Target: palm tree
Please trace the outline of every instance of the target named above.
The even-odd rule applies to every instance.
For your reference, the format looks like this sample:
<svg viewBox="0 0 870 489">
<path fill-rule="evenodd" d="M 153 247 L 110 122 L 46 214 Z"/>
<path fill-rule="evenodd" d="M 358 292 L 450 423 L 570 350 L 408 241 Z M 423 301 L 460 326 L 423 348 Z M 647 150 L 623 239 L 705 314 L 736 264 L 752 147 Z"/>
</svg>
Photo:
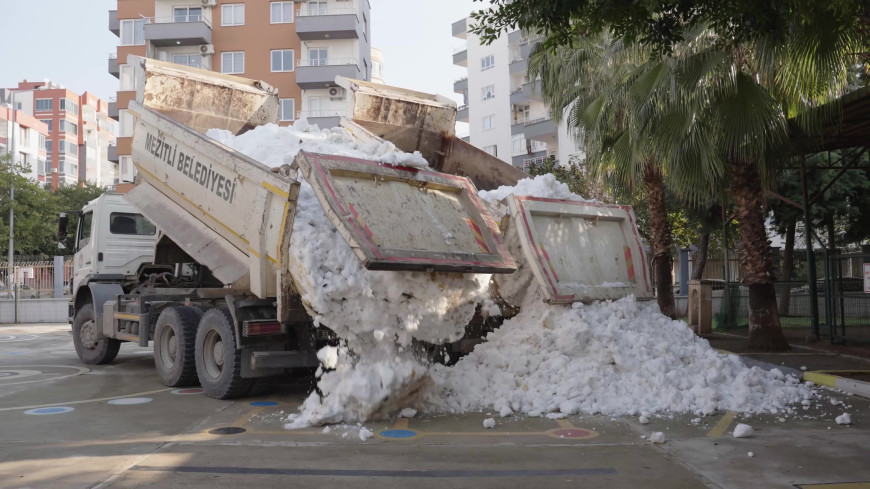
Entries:
<svg viewBox="0 0 870 489">
<path fill-rule="evenodd" d="M 662 164 L 662 155 L 650 139 L 651 121 L 657 116 L 658 101 L 652 102 L 647 110 L 637 110 L 631 82 L 639 76 L 637 70 L 648 57 L 643 49 L 627 47 L 619 40 L 604 36 L 579 40 L 576 46 L 552 51 L 543 49 L 543 44 L 536 47 L 530 58 L 529 78 L 541 78 L 541 93 L 557 122 L 567 117 L 569 126 L 583 130 L 589 168 L 595 176 L 609 175 L 617 185 L 633 188 L 642 186 L 650 215 L 650 244 L 653 251 L 657 301 L 662 314 L 676 318 L 672 276 L 674 240 L 665 199 L 665 168 Z"/>
<path fill-rule="evenodd" d="M 786 35 L 737 44 L 718 37 L 714 31 L 699 25 L 671 55 L 643 62 L 616 57 L 598 58 L 605 70 L 613 68 L 616 86 L 584 85 L 591 75 L 575 71 L 595 69 L 587 52 L 591 41 L 579 39 L 577 54 L 557 50 L 548 54 L 538 49 L 537 57 L 551 58 L 549 63 L 534 59 L 530 66 L 541 73 L 544 96 L 553 104 L 554 112 L 569 107 L 573 125 L 586 128 L 592 147 L 601 146 L 603 154 L 656 164 L 689 202 L 705 198 L 727 176 L 729 183 L 728 192 L 735 206 L 740 236 L 740 250 L 743 281 L 749 288 L 750 309 L 749 346 L 754 349 L 772 351 L 789 349 L 779 321 L 773 282 L 773 264 L 764 222 L 766 214 L 764 190 L 771 182 L 778 155 L 782 155 L 789 138 L 788 119 L 795 116 L 805 134 L 814 134 L 827 114 L 806 110 L 837 98 L 848 87 L 848 68 L 854 64 L 858 53 L 867 52 L 868 40 L 855 31 L 839 28 L 820 10 L 819 15 L 793 19 L 786 29 Z M 608 54 L 619 41 L 595 52 Z M 624 53 L 638 53 L 641 49 L 620 47 Z M 553 96 L 560 89 L 564 95 Z"/>
</svg>

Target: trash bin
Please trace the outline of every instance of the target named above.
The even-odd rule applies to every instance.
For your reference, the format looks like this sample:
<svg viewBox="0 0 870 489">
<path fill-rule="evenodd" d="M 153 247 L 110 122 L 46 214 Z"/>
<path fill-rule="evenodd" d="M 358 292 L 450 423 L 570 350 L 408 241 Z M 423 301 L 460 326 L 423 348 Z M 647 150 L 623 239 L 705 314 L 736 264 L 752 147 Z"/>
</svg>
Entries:
<svg viewBox="0 0 870 489">
<path fill-rule="evenodd" d="M 699 335 L 708 334 L 712 332 L 712 285 L 698 280 L 689 280 L 689 289 L 688 323 L 695 333 Z"/>
</svg>

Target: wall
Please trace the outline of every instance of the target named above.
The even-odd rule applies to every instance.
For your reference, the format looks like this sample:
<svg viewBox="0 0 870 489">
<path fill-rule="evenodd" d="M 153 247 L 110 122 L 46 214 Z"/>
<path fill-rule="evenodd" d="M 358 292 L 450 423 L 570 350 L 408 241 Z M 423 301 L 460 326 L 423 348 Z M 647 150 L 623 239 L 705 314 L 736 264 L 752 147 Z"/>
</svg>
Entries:
<svg viewBox="0 0 870 489">
<path fill-rule="evenodd" d="M 69 306 L 69 298 L 47 298 L 45 299 L 21 299 L 19 302 L 18 323 L 64 323 L 68 322 Z M 15 317 L 15 300 L 0 300 L 0 324 L 13 324 Z"/>
<path fill-rule="evenodd" d="M 502 36 L 488 46 L 481 45 L 478 36 L 468 32 L 467 39 L 467 59 L 470 139 L 477 148 L 485 148 L 491 145 L 497 145 L 497 157 L 507 162 L 511 161 L 512 146 L 511 131 L 512 118 L 510 109 L 509 66 L 508 43 L 507 36 Z M 494 99 L 482 100 L 482 88 L 488 85 L 495 85 Z M 489 55 L 494 55 L 494 66 L 487 70 L 481 70 L 481 59 Z M 482 118 L 494 114 L 494 127 L 485 131 L 482 126 Z"/>
</svg>

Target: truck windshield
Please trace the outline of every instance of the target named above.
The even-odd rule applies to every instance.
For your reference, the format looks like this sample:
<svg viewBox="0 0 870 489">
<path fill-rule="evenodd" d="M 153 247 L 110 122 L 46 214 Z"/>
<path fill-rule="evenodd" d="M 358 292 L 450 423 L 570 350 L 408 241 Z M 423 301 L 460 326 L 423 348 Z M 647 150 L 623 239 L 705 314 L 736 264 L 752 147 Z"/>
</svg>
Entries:
<svg viewBox="0 0 870 489">
<path fill-rule="evenodd" d="M 143 216 L 139 214 L 129 213 L 113 213 L 110 214 L 110 222 L 109 229 L 111 234 L 130 235 L 145 235 L 149 236 L 156 234 L 156 227 Z"/>
</svg>

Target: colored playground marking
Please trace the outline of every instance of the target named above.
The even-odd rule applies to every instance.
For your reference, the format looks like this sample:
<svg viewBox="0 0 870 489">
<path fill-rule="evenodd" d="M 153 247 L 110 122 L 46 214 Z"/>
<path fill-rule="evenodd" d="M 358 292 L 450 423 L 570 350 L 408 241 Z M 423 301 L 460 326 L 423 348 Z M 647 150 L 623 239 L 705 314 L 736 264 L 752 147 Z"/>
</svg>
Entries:
<svg viewBox="0 0 870 489">
<path fill-rule="evenodd" d="M 276 406 L 280 404 L 279 402 L 275 401 L 256 401 L 248 403 L 252 406 L 257 407 L 267 407 Z"/>
<path fill-rule="evenodd" d="M 115 405 L 135 405 L 148 403 L 153 401 L 153 398 L 141 397 L 127 397 L 125 398 L 121 398 L 115 399 L 108 401 L 108 404 Z"/>
<path fill-rule="evenodd" d="M 31 415 L 48 415 L 65 413 L 70 412 L 74 410 L 74 408 L 65 406 L 58 406 L 54 407 L 50 407 L 31 409 L 24 412 L 24 414 Z"/>
<path fill-rule="evenodd" d="M 193 395 L 200 394 L 204 392 L 201 388 L 184 388 L 182 389 L 176 389 L 171 391 L 171 394 L 178 395 Z"/>
<path fill-rule="evenodd" d="M 3 366 L 4 370 L 15 370 L 19 368 L 38 368 L 67 369 L 75 370 L 75 372 L 70 374 L 40 379 L 9 383 L 5 383 L 4 386 L 16 385 L 39 382 L 54 381 L 63 379 L 83 374 L 91 370 L 87 368 L 74 366 L 56 365 L 26 365 L 24 366 Z M 0 409 L 0 411 L 9 410 L 12 409 L 7 408 L 5 409 Z M 44 372 L 40 372 L 41 374 L 50 375 L 54 374 L 47 374 Z M 44 407 L 42 406 L 31 406 L 34 407 Z"/>
<path fill-rule="evenodd" d="M 737 413 L 732 411 L 728 411 L 706 435 L 708 437 L 720 437 L 724 435 L 727 431 L 736 416 Z"/>
<path fill-rule="evenodd" d="M 78 404 L 83 404 L 97 402 L 109 401 L 120 398 L 117 396 L 108 397 L 73 401 L 65 401 L 54 403 L 39 405 L 22 406 L 14 407 L 0 408 L 0 412 L 8 411 L 27 410 L 31 410 L 39 408 L 51 407 Z M 165 388 L 156 390 L 129 394 L 128 397 L 135 397 L 162 392 L 168 391 L 171 389 Z"/>
<path fill-rule="evenodd" d="M 392 429 L 388 430 L 384 430 L 379 433 L 380 436 L 385 438 L 402 439 L 406 439 L 415 438 L 419 436 L 418 432 L 413 430 L 401 429 Z"/>
</svg>

